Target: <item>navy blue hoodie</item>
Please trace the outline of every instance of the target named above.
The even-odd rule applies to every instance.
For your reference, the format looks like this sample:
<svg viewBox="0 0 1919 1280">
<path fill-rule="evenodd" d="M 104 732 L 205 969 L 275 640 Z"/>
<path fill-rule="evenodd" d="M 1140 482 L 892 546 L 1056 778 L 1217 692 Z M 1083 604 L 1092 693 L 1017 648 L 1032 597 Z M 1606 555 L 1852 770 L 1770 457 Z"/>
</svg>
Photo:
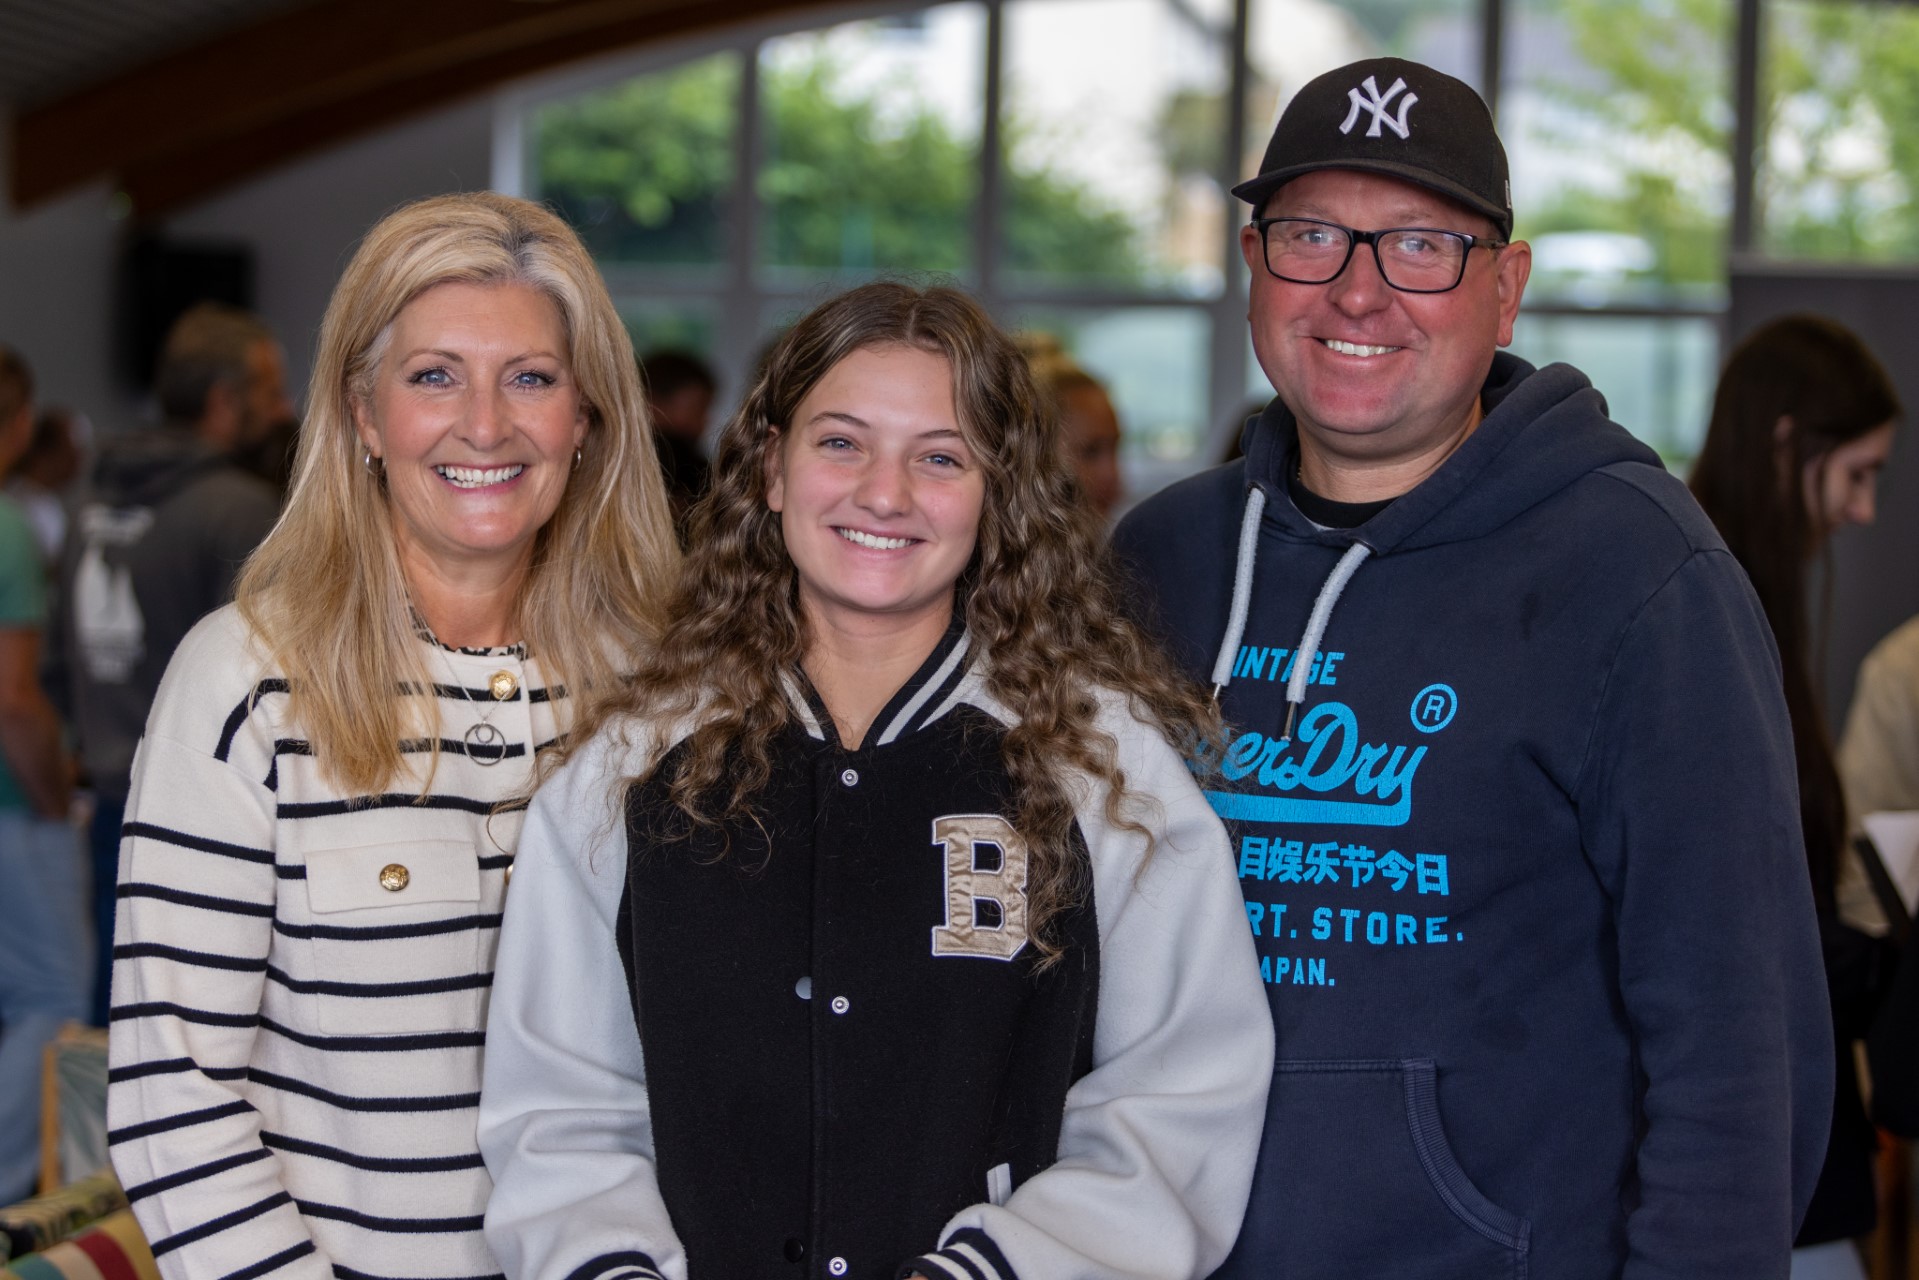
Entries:
<svg viewBox="0 0 1919 1280">
<path fill-rule="evenodd" d="M 1142 609 L 1188 670 L 1217 684 L 1233 738 L 1207 793 L 1228 826 L 1276 1025 L 1279 1058 L 1251 1209 L 1224 1277 L 1426 1280 L 1785 1277 L 1789 1245 L 1817 1177 L 1831 1110 L 1833 1051 L 1778 665 L 1767 624 L 1745 577 L 1692 499 L 1648 449 L 1606 418 L 1603 399 L 1574 368 L 1531 366 L 1501 353 L 1481 397 L 1487 417 L 1432 476 L 1355 530 L 1322 530 L 1294 508 L 1284 478 L 1296 463 L 1297 425 L 1277 400 L 1247 428 L 1245 459 L 1186 481 L 1142 504 L 1115 533 L 1118 551 L 1140 577 Z"/>
</svg>

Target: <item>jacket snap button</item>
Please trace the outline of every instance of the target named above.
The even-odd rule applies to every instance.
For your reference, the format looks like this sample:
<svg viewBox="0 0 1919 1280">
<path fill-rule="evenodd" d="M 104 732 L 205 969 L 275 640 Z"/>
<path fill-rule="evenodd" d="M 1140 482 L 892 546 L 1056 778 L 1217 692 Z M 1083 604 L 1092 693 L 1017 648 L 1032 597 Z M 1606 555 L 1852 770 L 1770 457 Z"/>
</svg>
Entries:
<svg viewBox="0 0 1919 1280">
<path fill-rule="evenodd" d="M 806 1252 L 806 1247 L 804 1241 L 798 1238 L 789 1238 L 784 1242 L 783 1255 L 787 1261 L 797 1263 L 804 1259 Z"/>
<path fill-rule="evenodd" d="M 830 1007 L 835 1014 L 844 1014 L 850 1009 L 850 1000 L 843 995 L 834 997 L 831 1002 Z"/>
<path fill-rule="evenodd" d="M 410 871 L 403 865 L 395 863 L 386 865 L 379 873 L 379 885 L 388 892 L 398 892 L 405 889 L 410 881 Z"/>
<path fill-rule="evenodd" d="M 802 976 L 796 983 L 794 989 L 796 995 L 803 1000 L 810 1000 L 812 993 L 812 985 L 810 976 Z"/>
<path fill-rule="evenodd" d="M 856 786 L 859 780 L 859 776 L 856 770 L 849 768 L 842 772 L 841 776 L 841 780 L 844 785 L 850 787 Z"/>
<path fill-rule="evenodd" d="M 836 1256 L 829 1260 L 828 1271 L 834 1276 L 844 1276 L 848 1270 L 848 1264 L 844 1258 Z"/>
</svg>

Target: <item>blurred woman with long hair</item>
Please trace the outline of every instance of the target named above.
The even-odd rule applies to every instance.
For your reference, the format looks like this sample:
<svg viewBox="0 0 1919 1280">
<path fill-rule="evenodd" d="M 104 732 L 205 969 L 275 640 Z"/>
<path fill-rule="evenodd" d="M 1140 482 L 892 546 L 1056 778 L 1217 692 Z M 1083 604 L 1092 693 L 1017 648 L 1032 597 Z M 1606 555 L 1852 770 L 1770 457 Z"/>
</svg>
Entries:
<svg viewBox="0 0 1919 1280">
<path fill-rule="evenodd" d="M 1876 1141 L 1861 1102 L 1851 1046 L 1868 1032 L 1886 989 L 1892 958 L 1888 947 L 1839 921 L 1836 898 L 1848 831 L 1846 805 L 1816 684 L 1814 617 L 1823 626 L 1826 609 L 1811 610 L 1807 590 L 1808 570 L 1837 528 L 1874 520 L 1877 476 L 1889 455 L 1901 406 L 1885 370 L 1859 338 L 1835 322 L 1808 314 L 1772 320 L 1739 343 L 1721 374 L 1705 443 L 1690 480 L 1693 492 L 1751 579 L 1776 639 L 1793 731 L 1805 848 L 1822 934 L 1839 1051 L 1834 1120 L 1824 1169 L 1794 1251 L 1794 1277 L 1865 1277 L 1855 1253 L 1842 1242 L 1871 1231 L 1877 1214 L 1870 1159 Z"/>
</svg>

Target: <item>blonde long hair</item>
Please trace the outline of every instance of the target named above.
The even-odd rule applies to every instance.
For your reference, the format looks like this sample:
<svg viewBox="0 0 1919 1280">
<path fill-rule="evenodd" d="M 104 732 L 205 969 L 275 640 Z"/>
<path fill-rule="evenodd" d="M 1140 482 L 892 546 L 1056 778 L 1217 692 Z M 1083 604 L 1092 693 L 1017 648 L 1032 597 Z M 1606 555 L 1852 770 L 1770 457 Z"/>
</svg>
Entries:
<svg viewBox="0 0 1919 1280">
<path fill-rule="evenodd" d="M 987 689 L 1017 716 L 1000 749 L 1017 797 L 1014 821 L 1030 848 L 1028 906 L 1035 942 L 1049 960 L 1059 952 L 1043 925 L 1080 896 L 1084 871 L 1070 841 L 1075 815 L 1070 776 L 1082 772 L 1107 783 L 1106 816 L 1117 825 L 1142 832 L 1117 761 L 1115 740 L 1096 728 L 1097 690 L 1114 690 L 1178 748 L 1202 752 L 1218 739 L 1218 718 L 1209 701 L 1124 617 L 1098 522 L 1080 501 L 1057 445 L 1056 418 L 1018 351 L 974 302 L 957 290 L 881 282 L 831 298 L 798 322 L 769 354 L 759 378 L 718 442 L 712 492 L 694 509 L 689 553 L 670 625 L 617 708 L 652 724 L 694 713 L 697 721 L 669 783 L 672 800 L 694 825 L 713 827 L 734 818 L 754 819 L 753 801 L 770 777 L 776 740 L 793 716 L 780 677 L 802 659 L 810 641 L 779 519 L 767 506 L 768 459 L 804 397 L 838 362 L 859 349 L 905 345 L 939 355 L 951 363 L 960 428 L 985 477 L 985 494 L 975 552 L 958 584 L 956 605 L 986 656 Z"/>
<path fill-rule="evenodd" d="M 437 707 L 431 696 L 395 697 L 398 689 L 432 689 L 419 647 L 382 478 L 364 467 L 352 407 L 367 398 L 396 317 L 416 296 L 441 283 L 520 284 L 542 291 L 559 307 L 589 424 L 580 459 L 553 518 L 536 534 L 531 566 L 516 606 L 524 642 L 550 684 L 565 684 L 577 718 L 593 720 L 593 705 L 611 694 L 640 651 L 658 636 L 679 556 L 628 338 L 592 261 L 566 223 L 538 205 L 491 192 L 422 199 L 392 212 L 368 233 L 340 279 L 323 320 L 287 508 L 238 580 L 237 605 L 289 681 L 292 717 L 305 733 L 327 778 L 352 792 L 379 791 L 402 772 L 401 740 L 423 734 L 438 743 Z"/>
</svg>

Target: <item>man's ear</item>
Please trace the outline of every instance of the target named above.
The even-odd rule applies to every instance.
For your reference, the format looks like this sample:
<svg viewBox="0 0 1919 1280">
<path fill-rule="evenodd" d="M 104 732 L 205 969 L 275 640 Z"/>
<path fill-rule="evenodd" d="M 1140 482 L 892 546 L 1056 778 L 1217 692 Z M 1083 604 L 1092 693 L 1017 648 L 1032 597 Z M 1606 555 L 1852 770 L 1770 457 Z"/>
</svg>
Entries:
<svg viewBox="0 0 1919 1280">
<path fill-rule="evenodd" d="M 1249 223 L 1240 228 L 1239 239 L 1243 257 L 1249 270 L 1257 276 L 1265 273 L 1264 256 L 1264 247 L 1260 230 Z"/>
<path fill-rule="evenodd" d="M 768 446 L 764 461 L 768 509 L 775 513 L 782 513 L 784 503 L 784 454 L 783 439 L 779 428 L 773 427 L 769 429 Z"/>
<path fill-rule="evenodd" d="M 1497 346 L 1507 347 L 1511 342 L 1524 291 L 1530 275 L 1531 255 L 1530 245 L 1524 241 L 1514 241 L 1497 251 L 1497 285 L 1499 301 L 1499 320 Z"/>
</svg>

